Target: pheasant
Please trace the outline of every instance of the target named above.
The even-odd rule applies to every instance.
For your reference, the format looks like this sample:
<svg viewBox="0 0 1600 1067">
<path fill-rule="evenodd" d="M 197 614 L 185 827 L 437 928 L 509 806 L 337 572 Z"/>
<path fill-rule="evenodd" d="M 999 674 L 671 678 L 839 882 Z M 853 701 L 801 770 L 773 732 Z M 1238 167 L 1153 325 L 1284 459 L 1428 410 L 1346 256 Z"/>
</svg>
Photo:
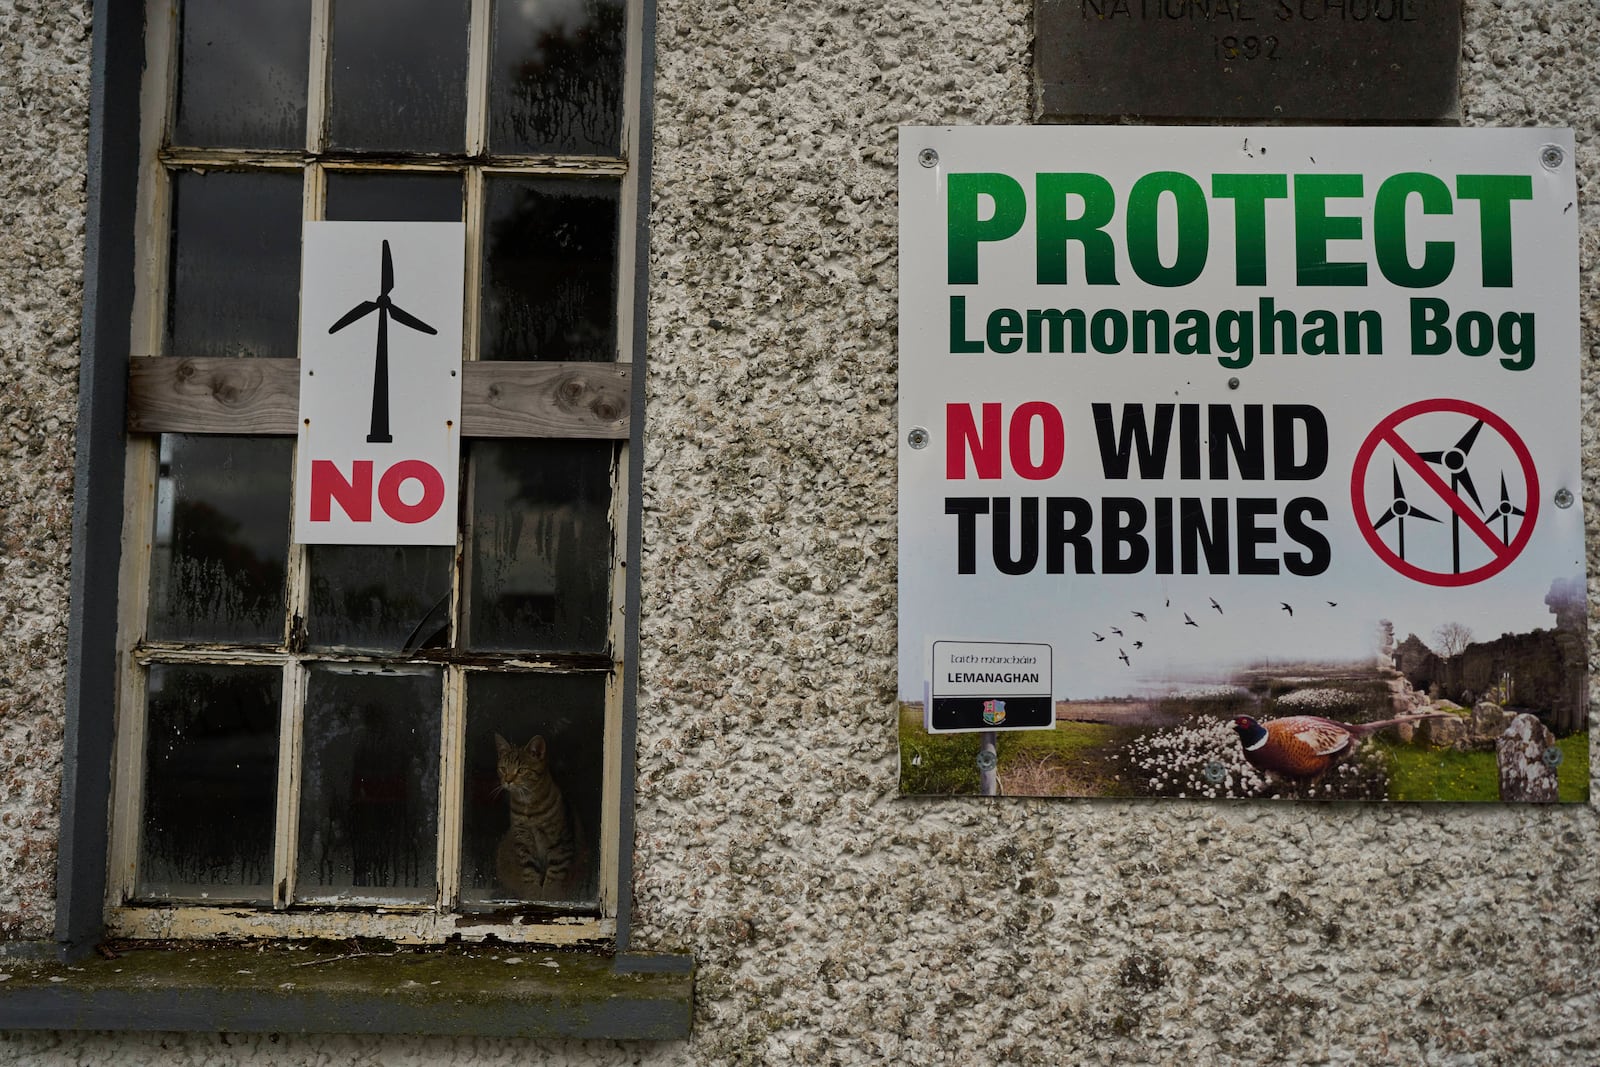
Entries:
<svg viewBox="0 0 1600 1067">
<path fill-rule="evenodd" d="M 1233 720 L 1247 761 L 1257 769 L 1297 782 L 1315 781 L 1354 752 L 1356 742 L 1391 726 L 1441 716 L 1445 713 L 1432 712 L 1407 715 L 1366 724 L 1348 724 L 1317 716 L 1300 715 L 1260 722 L 1249 716 L 1238 716 Z"/>
</svg>

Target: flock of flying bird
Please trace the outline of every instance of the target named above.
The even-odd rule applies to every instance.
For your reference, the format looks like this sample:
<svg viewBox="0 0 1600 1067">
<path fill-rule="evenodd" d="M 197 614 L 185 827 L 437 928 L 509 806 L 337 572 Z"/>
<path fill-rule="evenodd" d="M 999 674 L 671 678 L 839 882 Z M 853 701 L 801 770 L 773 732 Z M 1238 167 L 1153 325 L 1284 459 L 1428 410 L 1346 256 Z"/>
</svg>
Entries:
<svg viewBox="0 0 1600 1067">
<path fill-rule="evenodd" d="M 1200 624 L 1186 611 L 1179 609 L 1184 619 L 1184 625 L 1198 628 Z M 1130 657 L 1123 647 L 1118 647 L 1118 658 L 1127 666 L 1131 666 Z M 1220 615 L 1224 614 L 1223 608 L 1214 597 L 1208 597 L 1210 607 Z M 1294 607 L 1287 602 L 1279 602 L 1279 608 L 1292 618 L 1294 614 Z M 1141 622 L 1148 622 L 1148 616 L 1144 611 L 1133 610 L 1129 613 Z M 1108 626 L 1109 633 L 1118 637 L 1126 637 L 1125 631 L 1116 626 Z M 1108 640 L 1106 636 L 1097 631 L 1090 631 L 1095 641 L 1099 644 Z M 1136 639 L 1131 642 L 1134 651 L 1144 648 L 1144 641 Z M 1324 602 L 1331 608 L 1339 606 L 1336 601 L 1328 600 Z M 1165 607 L 1171 609 L 1171 598 L 1166 598 Z"/>
</svg>

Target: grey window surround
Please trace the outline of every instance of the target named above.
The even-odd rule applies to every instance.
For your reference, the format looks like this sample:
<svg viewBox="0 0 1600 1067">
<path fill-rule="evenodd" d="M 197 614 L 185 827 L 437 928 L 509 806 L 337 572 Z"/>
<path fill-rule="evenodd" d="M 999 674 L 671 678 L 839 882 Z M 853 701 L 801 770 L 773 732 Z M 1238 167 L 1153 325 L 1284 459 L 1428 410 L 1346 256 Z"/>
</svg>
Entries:
<svg viewBox="0 0 1600 1067">
<path fill-rule="evenodd" d="M 94 0 L 87 212 L 61 807 L 54 942 L 0 943 L 0 957 L 16 975 L 0 988 L 0 1029 L 128 1029 L 465 1034 L 670 1039 L 688 1036 L 692 999 L 693 960 L 685 955 L 638 953 L 631 949 L 631 865 L 639 594 L 638 569 L 643 463 L 630 463 L 627 516 L 622 773 L 619 880 L 614 952 L 554 952 L 526 946 L 521 956 L 550 956 L 590 991 L 581 1003 L 557 982 L 534 990 L 475 986 L 471 997 L 424 1003 L 396 991 L 420 967 L 446 967 L 465 981 L 507 965 L 493 952 L 444 949 L 329 961 L 329 966 L 296 969 L 292 990 L 280 982 L 292 950 L 249 951 L 260 979 L 224 990 L 179 967 L 184 947 L 145 948 L 108 960 L 94 954 L 103 937 L 113 753 L 118 610 L 116 600 L 123 508 L 128 332 L 134 294 L 134 238 L 144 26 L 142 0 Z M 648 215 L 655 4 L 643 0 L 638 196 L 632 359 L 642 369 L 645 357 Z M 644 374 L 632 378 L 630 449 L 642 455 Z"/>
</svg>

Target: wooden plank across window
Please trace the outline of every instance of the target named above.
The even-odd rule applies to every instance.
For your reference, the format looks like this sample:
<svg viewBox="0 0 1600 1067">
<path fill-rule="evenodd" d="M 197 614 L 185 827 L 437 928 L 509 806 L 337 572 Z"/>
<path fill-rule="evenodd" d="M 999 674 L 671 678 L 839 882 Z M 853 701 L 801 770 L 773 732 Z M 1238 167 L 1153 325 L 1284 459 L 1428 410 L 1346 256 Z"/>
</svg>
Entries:
<svg viewBox="0 0 1600 1067">
<path fill-rule="evenodd" d="M 300 360 L 215 357 L 142 357 L 129 360 L 127 429 L 140 434 L 170 433 L 292 435 L 296 433 Z M 622 363 L 502 361 L 470 361 L 463 364 L 462 395 L 462 433 L 464 437 L 500 437 L 628 439 L 630 427 L 632 365 Z"/>
</svg>

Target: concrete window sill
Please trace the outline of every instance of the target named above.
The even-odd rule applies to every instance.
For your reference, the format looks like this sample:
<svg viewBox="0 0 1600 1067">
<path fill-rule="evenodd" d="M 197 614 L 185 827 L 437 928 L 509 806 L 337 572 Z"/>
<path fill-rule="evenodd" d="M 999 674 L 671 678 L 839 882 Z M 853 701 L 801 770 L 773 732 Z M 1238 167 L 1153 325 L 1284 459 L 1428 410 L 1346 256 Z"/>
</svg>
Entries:
<svg viewBox="0 0 1600 1067">
<path fill-rule="evenodd" d="M 184 944 L 126 951 L 111 960 L 96 955 L 71 963 L 0 957 L 0 1029 L 131 1030 L 452 1035 L 670 1040 L 688 1037 L 692 1010 L 692 960 L 686 956 L 556 951 L 507 947 L 355 952 L 334 947 L 222 947 Z"/>
</svg>

